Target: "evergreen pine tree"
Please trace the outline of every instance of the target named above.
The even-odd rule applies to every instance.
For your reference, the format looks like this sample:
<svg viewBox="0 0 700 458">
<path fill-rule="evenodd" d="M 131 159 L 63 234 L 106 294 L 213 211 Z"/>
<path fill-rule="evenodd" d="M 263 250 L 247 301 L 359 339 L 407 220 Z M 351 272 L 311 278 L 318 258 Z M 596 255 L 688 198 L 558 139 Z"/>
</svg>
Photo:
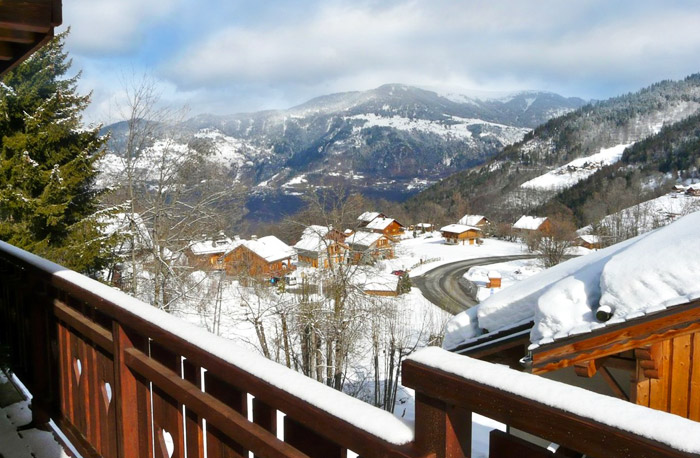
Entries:
<svg viewBox="0 0 700 458">
<path fill-rule="evenodd" d="M 0 87 L 0 239 L 73 269 L 93 275 L 107 263 L 105 241 L 100 232 L 98 220 L 95 215 L 99 193 L 95 186 L 97 172 L 95 163 L 104 149 L 106 137 L 99 134 L 99 127 L 84 128 L 81 114 L 88 104 L 91 96 L 78 94 L 76 85 L 80 75 L 66 77 L 72 63 L 63 49 L 66 33 L 62 33 L 6 75 Z"/>
</svg>

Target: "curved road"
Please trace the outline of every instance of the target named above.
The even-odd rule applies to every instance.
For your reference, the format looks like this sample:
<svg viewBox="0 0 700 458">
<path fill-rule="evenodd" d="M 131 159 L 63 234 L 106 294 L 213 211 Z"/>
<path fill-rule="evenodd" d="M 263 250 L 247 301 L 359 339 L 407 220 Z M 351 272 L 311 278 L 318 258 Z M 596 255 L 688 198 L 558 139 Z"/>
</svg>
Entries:
<svg viewBox="0 0 700 458">
<path fill-rule="evenodd" d="M 452 314 L 457 314 L 477 304 L 475 299 L 476 293 L 475 285 L 461 278 L 472 267 L 523 259 L 530 259 L 538 256 L 532 255 L 511 255 L 509 256 L 501 256 L 477 258 L 454 262 L 437 267 L 419 276 L 411 278 L 412 283 L 421 290 L 424 297 L 437 306 Z"/>
</svg>

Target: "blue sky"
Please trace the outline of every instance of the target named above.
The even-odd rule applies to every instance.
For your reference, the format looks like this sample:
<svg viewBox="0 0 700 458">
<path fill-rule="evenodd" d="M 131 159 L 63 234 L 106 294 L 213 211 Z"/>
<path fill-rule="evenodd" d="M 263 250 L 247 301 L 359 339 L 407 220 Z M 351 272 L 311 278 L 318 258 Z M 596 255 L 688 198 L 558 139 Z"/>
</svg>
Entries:
<svg viewBox="0 0 700 458">
<path fill-rule="evenodd" d="M 334 92 L 369 89 L 388 82 L 496 91 L 530 89 L 549 90 L 565 95 L 600 99 L 631 91 L 663 79 L 678 79 L 700 70 L 700 4 L 693 1 L 653 1 L 469 0 L 300 1 L 178 0 L 68 0 L 64 2 L 64 26 L 72 26 L 68 46 L 76 70 L 82 70 L 81 90 L 93 92 L 93 104 L 85 115 L 88 121 L 111 122 L 117 120 L 125 83 L 147 72 L 157 81 L 165 104 L 189 106 L 190 112 L 223 114 L 294 106 L 313 97 Z"/>
</svg>

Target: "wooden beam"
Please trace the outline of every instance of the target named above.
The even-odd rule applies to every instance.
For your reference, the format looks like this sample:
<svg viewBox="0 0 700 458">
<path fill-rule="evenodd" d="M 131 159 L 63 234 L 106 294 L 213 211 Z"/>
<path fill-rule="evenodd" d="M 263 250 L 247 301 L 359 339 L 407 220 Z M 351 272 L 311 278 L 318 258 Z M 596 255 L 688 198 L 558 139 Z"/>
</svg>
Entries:
<svg viewBox="0 0 700 458">
<path fill-rule="evenodd" d="M 0 28 L 0 41 L 16 43 L 25 44 L 29 44 L 33 43 L 38 39 L 36 34 L 33 32 L 22 31 L 9 29 L 5 28 Z"/>
<path fill-rule="evenodd" d="M 602 367 L 601 371 L 599 372 L 602 377 L 610 387 L 614 393 L 616 397 L 626 401 L 630 400 L 628 395 L 624 391 L 620 385 L 610 372 L 608 368 Z"/>
<path fill-rule="evenodd" d="M 43 33 L 47 33 L 52 30 L 55 26 L 60 25 L 60 17 L 58 23 L 54 19 L 54 4 L 50 0 L 36 1 L 28 1 L 1 2 L 0 6 L 0 27 L 12 30 Z"/>
<path fill-rule="evenodd" d="M 696 300 L 686 304 L 675 306 L 661 312 L 651 314 L 646 317 L 607 327 L 591 333 L 569 338 L 550 344 L 544 345 L 533 351 L 533 366 L 532 373 L 539 374 L 570 366 L 580 362 L 612 355 L 658 342 L 671 338 L 690 334 L 700 331 L 700 300 Z"/>
<path fill-rule="evenodd" d="M 597 372 L 599 367 L 601 367 L 605 358 L 599 359 L 594 359 L 587 361 L 578 363 L 574 365 L 575 373 L 580 377 L 592 378 Z"/>
<path fill-rule="evenodd" d="M 0 60 L 7 61 L 8 61 L 12 60 L 15 56 L 15 54 L 12 47 L 9 43 L 4 42 L 0 42 Z"/>
<path fill-rule="evenodd" d="M 73 328 L 87 340 L 97 345 L 110 354 L 113 352 L 113 338 L 111 332 L 94 322 L 88 319 L 87 317 L 58 299 L 54 299 L 53 303 L 54 307 L 54 315 L 69 326 Z"/>
</svg>

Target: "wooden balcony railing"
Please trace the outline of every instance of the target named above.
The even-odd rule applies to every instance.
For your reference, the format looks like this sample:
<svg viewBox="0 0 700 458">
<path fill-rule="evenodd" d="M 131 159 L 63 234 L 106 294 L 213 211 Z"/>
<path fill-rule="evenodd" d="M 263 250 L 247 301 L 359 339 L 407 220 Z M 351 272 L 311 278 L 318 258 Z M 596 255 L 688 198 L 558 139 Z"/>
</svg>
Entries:
<svg viewBox="0 0 700 458">
<path fill-rule="evenodd" d="M 227 457 L 247 457 L 250 450 L 257 457 L 346 457 L 349 449 L 363 457 L 450 457 L 471 456 L 471 412 L 476 412 L 562 445 L 561 450 L 574 450 L 598 457 L 698 457 L 700 432 L 698 423 L 587 392 L 586 404 L 600 405 L 601 409 L 635 407 L 635 424 L 646 420 L 664 423 L 641 433 L 621 423 L 571 411 L 526 393 L 515 393 L 489 382 L 488 374 L 493 365 L 435 349 L 425 350 L 404 363 L 403 384 L 416 389 L 415 429 L 388 413 L 347 396 L 163 312 L 99 283 L 0 241 L 0 342 L 10 348 L 10 367 L 34 394 L 32 409 L 36 424 L 53 419 L 85 457 L 205 457 Z M 554 456 L 548 451 L 530 446 L 507 434 L 492 433 L 491 456 Z M 496 377 L 531 377 L 528 383 L 537 383 L 541 378 L 497 367 Z M 454 369 L 464 362 L 466 370 L 488 368 L 480 380 Z"/>
</svg>

